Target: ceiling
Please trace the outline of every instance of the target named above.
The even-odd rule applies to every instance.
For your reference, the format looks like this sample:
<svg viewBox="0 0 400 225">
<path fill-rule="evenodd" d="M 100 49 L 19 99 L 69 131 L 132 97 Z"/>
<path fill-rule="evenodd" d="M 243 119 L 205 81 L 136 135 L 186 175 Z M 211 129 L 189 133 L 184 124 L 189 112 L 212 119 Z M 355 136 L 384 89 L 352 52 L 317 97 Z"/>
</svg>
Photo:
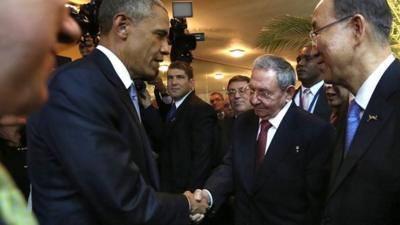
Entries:
<svg viewBox="0 0 400 225">
<path fill-rule="evenodd" d="M 223 91 L 230 77 L 237 74 L 250 75 L 250 70 L 253 60 L 258 56 L 265 53 L 264 50 L 257 48 L 256 41 L 258 34 L 262 28 L 271 18 L 284 15 L 299 16 L 310 16 L 318 0 L 193 0 L 193 17 L 187 19 L 188 25 L 188 30 L 192 33 L 205 32 L 205 41 L 197 43 L 197 48 L 192 52 L 194 57 L 193 66 L 195 74 L 196 84 L 196 91 L 204 99 L 208 99 L 208 94 L 214 91 Z M 246 53 L 244 57 L 238 58 L 231 57 L 228 51 L 237 48 L 244 49 Z M 288 51 L 277 53 L 285 57 L 293 63 L 296 56 L 296 50 L 292 51 Z M 169 12 L 171 12 L 172 0 L 163 0 Z M 224 79 L 218 80 L 214 79 L 214 73 L 220 73 L 224 74 Z"/>
<path fill-rule="evenodd" d="M 271 18 L 284 15 L 299 16 L 310 16 L 318 0 L 192 0 L 193 6 L 193 17 L 187 19 L 189 33 L 205 32 L 205 41 L 198 42 L 196 50 L 192 52 L 194 59 L 192 64 L 195 73 L 196 91 L 199 96 L 208 101 L 208 94 L 214 91 L 225 92 L 225 88 L 228 81 L 231 77 L 237 74 L 241 74 L 250 76 L 250 71 L 253 60 L 258 56 L 265 53 L 264 50 L 257 48 L 256 41 L 258 34 L 262 28 Z M 229 50 L 239 48 L 245 50 L 246 54 L 240 58 L 235 58 L 229 55 Z M 287 58 L 293 65 L 296 54 L 296 50 L 277 53 Z M 172 17 L 172 13 L 171 9 L 173 0 L 162 0 L 166 6 L 170 17 Z M 215 73 L 222 73 L 225 78 L 218 80 L 214 79 Z M 74 51 L 78 52 L 76 46 Z M 162 73 L 163 79 L 166 75 Z"/>
</svg>

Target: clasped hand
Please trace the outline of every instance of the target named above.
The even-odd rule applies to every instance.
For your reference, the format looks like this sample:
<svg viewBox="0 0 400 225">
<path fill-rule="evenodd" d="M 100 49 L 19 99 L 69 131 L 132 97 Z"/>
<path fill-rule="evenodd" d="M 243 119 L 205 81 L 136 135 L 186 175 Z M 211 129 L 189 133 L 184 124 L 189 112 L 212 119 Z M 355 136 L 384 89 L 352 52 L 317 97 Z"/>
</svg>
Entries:
<svg viewBox="0 0 400 225">
<path fill-rule="evenodd" d="M 200 222 L 204 217 L 204 215 L 207 211 L 209 207 L 209 198 L 208 194 L 204 190 L 196 189 L 194 193 L 192 193 L 189 191 L 184 192 L 184 194 L 187 198 L 190 204 L 190 220 L 196 223 Z"/>
</svg>

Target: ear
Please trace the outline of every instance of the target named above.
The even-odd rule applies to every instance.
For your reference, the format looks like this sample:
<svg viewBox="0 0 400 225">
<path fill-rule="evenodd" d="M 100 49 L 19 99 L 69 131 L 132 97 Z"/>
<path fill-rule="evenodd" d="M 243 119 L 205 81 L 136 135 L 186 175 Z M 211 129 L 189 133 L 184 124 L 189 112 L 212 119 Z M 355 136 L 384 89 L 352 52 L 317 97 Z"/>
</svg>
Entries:
<svg viewBox="0 0 400 225">
<path fill-rule="evenodd" d="M 126 40 L 128 36 L 129 31 L 128 27 L 132 24 L 130 19 L 124 14 L 118 14 L 114 16 L 113 21 L 113 30 L 117 36 L 124 40 Z"/>
<path fill-rule="evenodd" d="M 359 45 L 361 41 L 365 38 L 366 34 L 366 29 L 367 23 L 363 15 L 359 14 L 355 14 L 352 19 L 351 18 L 350 24 L 352 28 L 353 36 L 357 46 L 358 45 Z"/>
<path fill-rule="evenodd" d="M 192 91 L 195 87 L 195 81 L 192 77 L 189 81 L 192 89 Z"/>
<path fill-rule="evenodd" d="M 296 91 L 294 86 L 292 85 L 288 86 L 286 89 L 287 97 L 286 101 L 290 101 L 293 97 L 295 93 L 295 91 Z"/>
</svg>

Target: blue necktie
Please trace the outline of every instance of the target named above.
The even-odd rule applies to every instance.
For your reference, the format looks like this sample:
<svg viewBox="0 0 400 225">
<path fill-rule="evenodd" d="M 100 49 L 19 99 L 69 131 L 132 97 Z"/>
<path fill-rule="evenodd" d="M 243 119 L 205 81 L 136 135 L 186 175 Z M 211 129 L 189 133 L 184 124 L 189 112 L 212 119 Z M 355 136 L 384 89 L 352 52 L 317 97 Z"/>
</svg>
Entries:
<svg viewBox="0 0 400 225">
<path fill-rule="evenodd" d="M 351 102 L 350 107 L 347 118 L 346 136 L 345 143 L 345 156 L 346 156 L 348 152 L 354 136 L 360 122 L 360 113 L 362 109 L 357 103 L 354 98 Z"/>
<path fill-rule="evenodd" d="M 174 116 L 176 112 L 177 109 L 175 104 L 174 101 L 171 105 L 171 107 L 167 114 L 167 118 L 166 116 L 167 121 L 171 121 L 171 120 Z"/>
<path fill-rule="evenodd" d="M 134 84 L 132 84 L 129 88 L 129 94 L 132 102 L 136 110 L 137 116 L 138 114 L 139 121 L 141 121 L 140 111 L 139 102 L 138 103 L 139 99 L 138 98 L 136 89 Z"/>
</svg>

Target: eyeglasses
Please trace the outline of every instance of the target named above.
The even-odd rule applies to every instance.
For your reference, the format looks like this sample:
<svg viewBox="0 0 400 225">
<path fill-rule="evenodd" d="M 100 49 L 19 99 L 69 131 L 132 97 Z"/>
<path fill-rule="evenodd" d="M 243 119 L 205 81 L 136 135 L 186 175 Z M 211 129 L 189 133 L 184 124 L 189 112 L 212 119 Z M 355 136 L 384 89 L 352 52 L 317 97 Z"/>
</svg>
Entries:
<svg viewBox="0 0 400 225">
<path fill-rule="evenodd" d="M 273 95 L 274 94 L 269 91 L 265 90 L 260 90 L 249 88 L 249 90 L 250 96 L 254 96 L 255 95 L 258 99 L 262 99 L 267 100 L 271 99 Z"/>
<path fill-rule="evenodd" d="M 309 34 L 309 36 L 313 43 L 315 43 L 316 38 L 320 33 L 322 31 L 334 25 L 344 21 L 348 19 L 353 17 L 355 15 L 351 15 L 344 17 L 340 19 L 326 25 L 316 30 L 311 30 Z"/>
<path fill-rule="evenodd" d="M 235 96 L 237 92 L 240 96 L 242 96 L 247 93 L 249 92 L 249 87 L 247 86 L 243 86 L 243 87 L 236 89 L 228 89 L 227 91 L 227 95 L 231 96 Z"/>
</svg>

